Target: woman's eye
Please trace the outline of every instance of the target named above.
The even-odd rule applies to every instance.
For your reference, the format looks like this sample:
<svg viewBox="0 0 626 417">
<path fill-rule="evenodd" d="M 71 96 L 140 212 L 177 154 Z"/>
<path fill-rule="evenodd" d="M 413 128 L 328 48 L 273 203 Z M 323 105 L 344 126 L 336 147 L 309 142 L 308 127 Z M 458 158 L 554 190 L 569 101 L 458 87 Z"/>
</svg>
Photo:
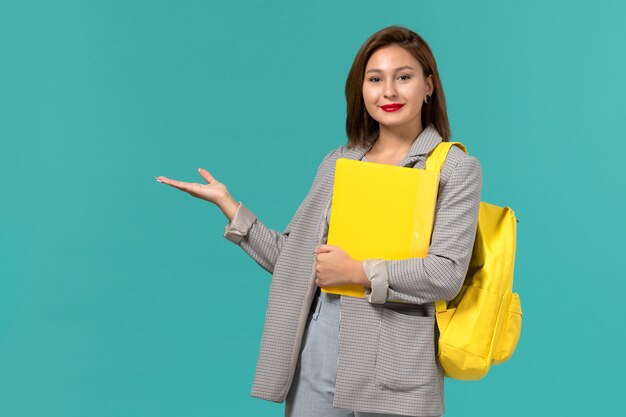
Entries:
<svg viewBox="0 0 626 417">
<path fill-rule="evenodd" d="M 371 82 L 378 82 L 380 81 L 380 77 L 372 77 L 368 80 Z M 398 77 L 403 80 L 407 80 L 411 78 L 411 76 L 407 75 L 402 75 Z"/>
</svg>

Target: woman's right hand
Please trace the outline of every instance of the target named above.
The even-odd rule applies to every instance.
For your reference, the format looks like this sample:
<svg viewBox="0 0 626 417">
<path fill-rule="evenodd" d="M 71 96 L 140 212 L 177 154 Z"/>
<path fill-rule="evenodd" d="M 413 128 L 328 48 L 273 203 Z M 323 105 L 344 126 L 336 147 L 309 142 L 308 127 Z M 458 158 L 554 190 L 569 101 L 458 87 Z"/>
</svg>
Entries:
<svg viewBox="0 0 626 417">
<path fill-rule="evenodd" d="M 175 180 L 162 176 L 155 177 L 156 180 L 186 192 L 194 197 L 202 199 L 210 202 L 219 205 L 230 197 L 230 195 L 225 185 L 214 179 L 214 178 L 209 172 L 202 168 L 197 169 L 207 183 L 208 184 L 190 183 Z"/>
</svg>

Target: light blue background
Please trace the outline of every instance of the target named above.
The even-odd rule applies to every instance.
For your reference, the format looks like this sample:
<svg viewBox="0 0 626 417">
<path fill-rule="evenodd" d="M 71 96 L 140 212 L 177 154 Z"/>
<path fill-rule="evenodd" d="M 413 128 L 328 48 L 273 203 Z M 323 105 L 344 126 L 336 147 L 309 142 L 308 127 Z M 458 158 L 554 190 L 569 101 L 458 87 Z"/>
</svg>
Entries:
<svg viewBox="0 0 626 417">
<path fill-rule="evenodd" d="M 318 1 L 287 2 L 265 1 L 80 1 L 3 2 L 0 6 L 0 181 L 0 416 L 21 416 L 280 416 L 284 406 L 249 397 L 261 335 L 270 275 L 222 236 L 226 220 L 216 207 L 153 180 L 158 174 L 185 181 L 203 182 L 196 168 L 206 168 L 269 226 L 282 231 L 307 191 L 322 156 L 345 141 L 344 83 L 356 51 L 372 33 L 390 24 L 402 24 L 422 34 L 435 53 L 443 82 L 453 133 L 482 162 L 484 201 L 513 207 L 519 219 L 515 289 L 521 294 L 524 312 L 523 333 L 514 357 L 477 383 L 446 380 L 446 416 L 583 416 L 620 414 L 625 365 L 623 320 L 625 203 L 624 164 L 626 69 L 623 1 L 446 1 L 442 2 Z"/>
</svg>

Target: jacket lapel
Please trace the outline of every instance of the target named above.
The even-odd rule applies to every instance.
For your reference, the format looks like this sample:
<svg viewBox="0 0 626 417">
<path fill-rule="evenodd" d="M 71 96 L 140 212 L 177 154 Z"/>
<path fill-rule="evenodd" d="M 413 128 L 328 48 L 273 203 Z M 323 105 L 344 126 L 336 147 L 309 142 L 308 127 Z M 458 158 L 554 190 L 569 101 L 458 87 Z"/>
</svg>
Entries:
<svg viewBox="0 0 626 417">
<path fill-rule="evenodd" d="M 408 166 L 412 165 L 422 156 L 428 155 L 442 140 L 442 138 L 434 126 L 435 125 L 430 124 L 417 136 L 407 154 L 399 165 L 402 166 Z M 351 149 L 343 148 L 342 155 L 341 157 L 356 160 L 361 160 L 364 156 L 371 148 L 373 144 L 372 145 L 363 147 L 361 146 L 357 146 Z"/>
</svg>

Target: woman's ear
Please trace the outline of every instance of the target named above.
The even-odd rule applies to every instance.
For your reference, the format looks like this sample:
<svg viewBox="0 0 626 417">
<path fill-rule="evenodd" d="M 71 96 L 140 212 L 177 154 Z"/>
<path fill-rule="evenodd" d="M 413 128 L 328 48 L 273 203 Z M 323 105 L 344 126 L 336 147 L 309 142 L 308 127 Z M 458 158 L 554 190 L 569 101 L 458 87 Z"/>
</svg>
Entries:
<svg viewBox="0 0 626 417">
<path fill-rule="evenodd" d="M 433 78 L 432 74 L 429 74 L 426 78 L 427 90 L 426 94 L 427 94 L 432 96 L 434 89 L 434 85 Z"/>
</svg>

